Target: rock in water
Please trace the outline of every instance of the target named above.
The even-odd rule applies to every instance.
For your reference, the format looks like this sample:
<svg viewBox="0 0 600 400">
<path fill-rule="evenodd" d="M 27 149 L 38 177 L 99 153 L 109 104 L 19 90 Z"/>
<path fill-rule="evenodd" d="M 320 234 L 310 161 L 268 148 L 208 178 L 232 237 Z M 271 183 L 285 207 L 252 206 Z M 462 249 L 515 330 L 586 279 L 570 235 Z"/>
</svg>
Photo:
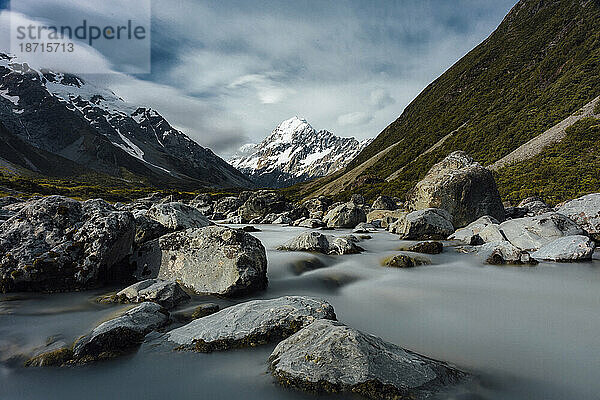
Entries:
<svg viewBox="0 0 600 400">
<path fill-rule="evenodd" d="M 372 399 L 418 399 L 427 398 L 449 385 L 455 384 L 466 378 L 467 374 L 442 362 L 425 357 L 373 336 L 361 332 L 334 321 L 318 320 L 278 344 L 269 358 L 269 368 L 274 376 L 281 384 L 298 388 L 308 391 L 358 393 Z"/>
<path fill-rule="evenodd" d="M 229 296 L 244 294 L 267 288 L 267 262 L 265 248 L 257 238 L 243 231 L 219 226 L 210 226 L 203 228 L 194 228 L 169 234 L 145 244 L 133 253 L 131 261 L 137 268 L 136 275 L 139 279 L 154 278 L 176 281 L 198 294 L 211 294 Z"/>
<path fill-rule="evenodd" d="M 208 226 L 213 224 L 197 209 L 179 202 L 167 202 L 169 203 L 156 204 L 149 209 L 146 216 L 160 223 L 171 231 L 181 230 L 191 228 L 199 228 Z"/>
<path fill-rule="evenodd" d="M 558 213 L 548 213 L 537 216 L 515 219 L 506 221 L 498 226 L 507 239 L 515 246 L 523 250 L 533 251 L 554 240 L 563 236 L 582 235 L 586 233 L 575 223 L 567 217 Z"/>
<path fill-rule="evenodd" d="M 457 230 L 451 235 L 448 238 L 448 240 L 458 240 L 467 244 L 475 245 L 480 244 L 476 242 L 480 239 L 476 237 L 476 236 L 489 225 L 499 224 L 498 220 L 490 216 L 483 216 L 474 221 L 465 227 Z"/>
<path fill-rule="evenodd" d="M 204 352 L 254 346 L 278 341 L 289 336 L 318 319 L 336 319 L 333 307 L 328 303 L 321 300 L 297 296 L 288 296 L 269 300 L 256 300 L 229 307 L 214 314 L 195 320 L 188 324 L 167 333 L 167 340 L 176 344 L 182 348 Z"/>
<path fill-rule="evenodd" d="M 345 237 L 339 237 L 335 238 L 331 236 L 325 235 L 319 232 L 311 231 L 313 232 L 305 232 L 281 246 L 278 247 L 278 250 L 289 251 L 300 251 L 317 252 L 325 254 L 335 254 L 339 255 L 354 254 L 359 253 L 364 250 L 355 244 L 359 239 L 352 235 Z"/>
<path fill-rule="evenodd" d="M 419 242 L 401 249 L 402 250 L 419 253 L 428 254 L 439 254 L 443 252 L 443 245 L 441 242 L 431 241 L 422 241 L 424 242 Z"/>
<path fill-rule="evenodd" d="M 184 291 L 177 282 L 160 280 L 161 279 L 148 279 L 136 283 L 122 290 L 115 295 L 115 301 L 136 303 L 147 302 L 154 302 L 168 309 L 174 308 L 177 305 L 189 300 L 190 296 Z"/>
<path fill-rule="evenodd" d="M 389 267 L 398 268 L 411 268 L 422 265 L 427 265 L 432 264 L 430 260 L 424 257 L 415 257 L 407 254 L 401 253 L 383 260 L 382 264 Z"/>
<path fill-rule="evenodd" d="M 457 151 L 452 153 L 439 163 L 433 166 L 422 181 L 418 182 L 407 203 L 409 210 L 419 210 L 429 208 L 440 208 L 449 212 L 453 218 L 453 222 L 456 227 L 463 227 L 482 216 L 489 215 L 501 221 L 505 218 L 503 205 L 495 182 L 491 172 L 476 162 L 472 158 L 462 151 Z"/>
<path fill-rule="evenodd" d="M 532 254 L 531 257 L 539 261 L 545 260 L 550 261 L 565 262 L 576 261 L 591 260 L 594 252 L 595 246 L 594 242 L 586 236 L 580 235 L 573 236 L 565 236 L 548 243 Z"/>
<path fill-rule="evenodd" d="M 535 264 L 535 261 L 532 260 L 527 252 L 524 252 L 507 241 L 503 241 L 499 242 L 491 242 L 478 247 L 477 252 L 479 256 L 485 263 L 493 265 L 506 265 Z"/>
<path fill-rule="evenodd" d="M 143 340 L 146 334 L 165 325 L 169 322 L 169 313 L 157 303 L 145 302 L 127 312 L 123 315 L 105 322 L 93 329 L 91 333 L 78 340 L 73 347 L 73 358 L 78 362 L 87 362 L 99 359 L 115 357 L 139 345 Z"/>
<path fill-rule="evenodd" d="M 325 216 L 323 220 L 328 227 L 341 228 L 353 228 L 362 222 L 366 222 L 366 215 L 363 209 L 352 202 L 348 202 L 337 206 L 328 212 Z"/>
<path fill-rule="evenodd" d="M 450 221 L 451 217 L 446 211 L 439 209 L 426 209 L 412 212 L 408 214 L 389 226 L 388 230 L 399 235 L 401 239 L 408 240 L 424 240 L 428 239 L 437 240 L 443 240 L 454 232 L 454 226 Z"/>
<path fill-rule="evenodd" d="M 0 291 L 59 291 L 85 289 L 119 277 L 127 272 L 116 266 L 131 252 L 134 239 L 135 229 L 134 216 L 129 212 L 116 211 L 110 204 L 102 200 L 91 200 L 80 202 L 61 196 L 51 196 L 34 201 L 27 205 L 12 218 L 3 224 L 0 234 Z"/>
<path fill-rule="evenodd" d="M 558 212 L 567 216 L 578 224 L 592 236 L 596 241 L 600 243 L 600 193 L 593 193 L 565 203 L 560 207 L 558 208 Z"/>
</svg>

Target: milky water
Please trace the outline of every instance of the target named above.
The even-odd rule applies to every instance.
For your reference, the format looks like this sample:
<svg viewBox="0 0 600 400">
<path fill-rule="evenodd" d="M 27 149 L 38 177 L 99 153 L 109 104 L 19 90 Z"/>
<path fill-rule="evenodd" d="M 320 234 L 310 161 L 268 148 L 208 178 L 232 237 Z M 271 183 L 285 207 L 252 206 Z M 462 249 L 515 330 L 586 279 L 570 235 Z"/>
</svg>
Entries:
<svg viewBox="0 0 600 400">
<path fill-rule="evenodd" d="M 438 397 L 460 399 L 600 399 L 600 257 L 589 263 L 565 264 L 541 264 L 535 268 L 483 266 L 475 257 L 458 253 L 449 247 L 442 255 L 430 256 L 434 265 L 405 270 L 380 267 L 380 259 L 395 253 L 401 243 L 396 236 L 383 232 L 373 233 L 373 239 L 360 243 L 366 250 L 364 254 L 333 257 L 275 251 L 277 246 L 303 231 L 299 228 L 260 226 L 262 232 L 254 233 L 263 243 L 268 251 L 269 289 L 251 298 L 271 298 L 290 294 L 322 297 L 334 305 L 339 321 L 431 357 L 447 361 L 472 373 L 476 378 L 470 383 Z M 138 352 L 120 359 L 81 367 L 24 369 L 15 356 L 44 343 L 50 337 L 70 342 L 126 307 L 99 305 L 92 300 L 107 290 L 51 295 L 0 295 L 0 400 L 27 399 L 116 399 L 124 398 L 167 399 L 312 399 L 313 395 L 279 387 L 266 371 L 266 361 L 274 345 L 245 350 L 201 354 L 173 351 L 160 345 L 160 334 L 151 334 Z M 297 261 L 318 256 L 328 267 L 303 273 L 297 270 Z M 208 300 L 225 306 L 241 301 L 199 297 L 185 308 Z M 335 400 L 348 396 L 327 396 Z"/>
</svg>

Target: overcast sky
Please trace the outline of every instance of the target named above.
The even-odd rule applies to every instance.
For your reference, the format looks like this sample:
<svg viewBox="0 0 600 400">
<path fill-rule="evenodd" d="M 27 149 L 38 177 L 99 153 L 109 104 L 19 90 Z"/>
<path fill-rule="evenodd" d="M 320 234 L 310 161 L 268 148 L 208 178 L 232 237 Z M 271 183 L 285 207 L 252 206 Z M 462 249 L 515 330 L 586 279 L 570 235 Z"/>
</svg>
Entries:
<svg viewBox="0 0 600 400">
<path fill-rule="evenodd" d="M 491 33 L 517 0 L 466 0 L 326 1 L 322 0 L 268 1 L 238 0 L 232 1 L 152 0 L 152 73 L 143 75 L 95 75 L 89 78 L 107 83 L 129 101 L 154 107 L 172 123 L 201 144 L 226 157 L 244 143 L 261 141 L 278 123 L 295 115 L 305 118 L 317 129 L 327 129 L 341 136 L 352 136 L 362 139 L 375 136 L 400 115 L 406 106 L 422 89 Z M 50 6 L 60 4 L 62 12 L 78 13 L 83 8 L 102 14 L 119 13 L 114 7 L 95 6 L 104 3 L 88 0 L 35 0 L 26 10 L 26 17 L 34 18 Z M 5 9 L 0 16 L 0 26 L 5 26 L 8 13 Z M 7 0 L 0 0 L 0 8 L 7 8 Z"/>
</svg>

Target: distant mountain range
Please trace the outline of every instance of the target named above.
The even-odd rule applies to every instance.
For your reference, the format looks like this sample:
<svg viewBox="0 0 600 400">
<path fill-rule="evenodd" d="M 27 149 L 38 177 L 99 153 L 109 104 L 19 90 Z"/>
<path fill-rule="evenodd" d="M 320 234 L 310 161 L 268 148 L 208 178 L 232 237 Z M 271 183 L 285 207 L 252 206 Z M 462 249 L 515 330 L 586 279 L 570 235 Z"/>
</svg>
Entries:
<svg viewBox="0 0 600 400">
<path fill-rule="evenodd" d="M 464 150 L 482 165 L 490 166 L 496 178 L 501 196 L 515 203 L 534 194 L 554 203 L 600 190 L 600 0 L 520 0 L 493 33 L 421 92 L 390 125 L 345 168 L 331 175 L 290 189 L 289 193 L 302 199 L 322 194 L 346 196 L 350 193 L 360 193 L 370 199 L 382 194 L 404 197 L 433 165 L 455 150 Z"/>
<path fill-rule="evenodd" d="M 156 111 L 126 103 L 110 90 L 92 84 L 75 75 L 58 73 L 43 69 L 37 70 L 5 54 L 0 54 L 0 167 L 6 171 L 31 173 L 54 177 L 65 177 L 89 174 L 102 174 L 129 180 L 139 180 L 158 187 L 175 187 L 193 190 L 204 187 L 253 187 L 251 181 L 208 149 L 204 148 L 173 127 Z"/>
<path fill-rule="evenodd" d="M 264 187 L 281 188 L 318 177 L 325 176 L 344 167 L 365 147 L 370 143 L 372 139 L 365 140 L 360 142 L 353 138 L 338 137 L 326 130 L 316 131 L 306 120 L 296 117 L 281 122 L 260 144 L 248 144 L 243 147 L 228 161 L 235 167 L 249 176 L 257 186 Z"/>
</svg>

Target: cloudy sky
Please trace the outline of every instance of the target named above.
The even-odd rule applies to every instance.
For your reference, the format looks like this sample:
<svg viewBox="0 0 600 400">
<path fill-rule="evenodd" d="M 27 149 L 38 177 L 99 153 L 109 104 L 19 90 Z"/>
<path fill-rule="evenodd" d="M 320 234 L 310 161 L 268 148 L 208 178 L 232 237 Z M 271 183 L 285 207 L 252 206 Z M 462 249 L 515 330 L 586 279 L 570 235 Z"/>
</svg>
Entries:
<svg viewBox="0 0 600 400">
<path fill-rule="evenodd" d="M 374 136 L 400 115 L 405 106 L 429 83 L 490 34 L 517 0 L 397 0 L 391 1 L 341 0 L 334 1 L 314 0 L 275 1 L 233 0 L 211 1 L 189 0 L 152 0 L 151 73 L 134 75 L 117 74 L 88 76 L 108 85 L 129 101 L 154 107 L 175 125 L 203 145 L 226 157 L 244 143 L 260 141 L 281 121 L 296 115 L 305 118 L 317 129 L 327 129 L 341 136 L 354 136 L 360 139 Z M 61 9 L 60 14 L 97 13 L 109 18 L 120 13 L 117 6 L 97 6 L 106 3 L 89 0 L 29 0 L 28 6 L 20 8 L 23 18 L 47 17 L 49 8 Z M 0 26 L 4 27 L 10 13 L 7 0 L 0 0 Z M 88 62 L 97 65 L 103 55 L 90 53 Z"/>
</svg>

